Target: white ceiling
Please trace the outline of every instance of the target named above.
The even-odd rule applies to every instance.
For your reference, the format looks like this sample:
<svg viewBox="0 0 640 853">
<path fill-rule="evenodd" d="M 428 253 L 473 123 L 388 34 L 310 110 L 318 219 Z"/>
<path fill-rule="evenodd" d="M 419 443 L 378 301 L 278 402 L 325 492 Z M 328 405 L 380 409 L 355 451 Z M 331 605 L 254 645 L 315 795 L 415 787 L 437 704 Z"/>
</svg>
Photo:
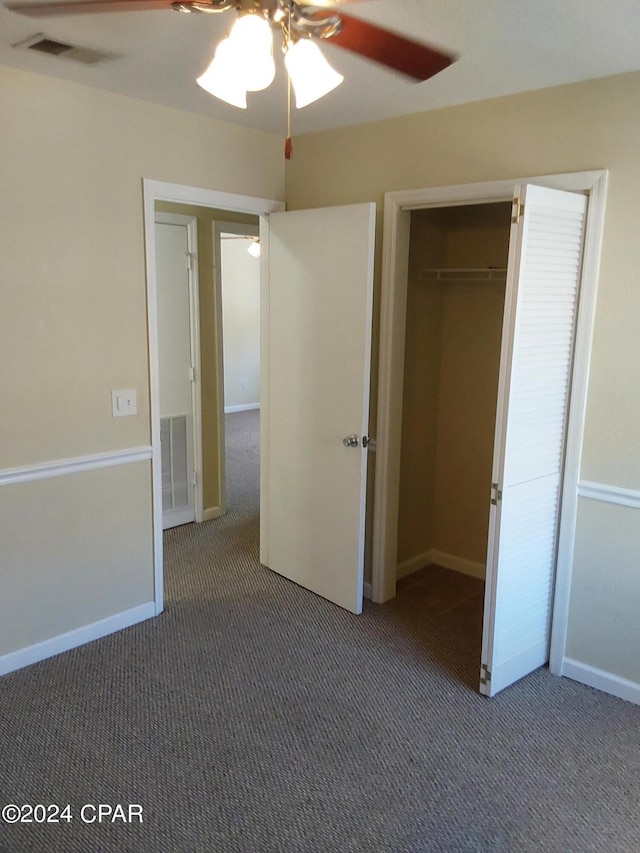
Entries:
<svg viewBox="0 0 640 853">
<path fill-rule="evenodd" d="M 362 0 L 344 11 L 459 55 L 459 61 L 431 80 L 420 84 L 324 42 L 322 50 L 346 81 L 329 96 L 293 114 L 293 134 L 349 125 L 481 99 L 640 69 L 640 5 L 637 0 Z M 234 11 L 211 15 L 189 15 L 158 11 L 38 18 L 27 18 L 0 7 L 0 63 L 66 79 L 207 115 L 212 117 L 281 134 L 286 126 L 286 90 L 281 61 L 275 82 L 264 92 L 249 94 L 247 111 L 226 105 L 201 90 L 194 81 L 207 64 L 219 39 L 228 31 L 235 17 Z M 118 54 L 116 58 L 94 67 L 10 47 L 37 32 L 51 38 Z"/>
</svg>

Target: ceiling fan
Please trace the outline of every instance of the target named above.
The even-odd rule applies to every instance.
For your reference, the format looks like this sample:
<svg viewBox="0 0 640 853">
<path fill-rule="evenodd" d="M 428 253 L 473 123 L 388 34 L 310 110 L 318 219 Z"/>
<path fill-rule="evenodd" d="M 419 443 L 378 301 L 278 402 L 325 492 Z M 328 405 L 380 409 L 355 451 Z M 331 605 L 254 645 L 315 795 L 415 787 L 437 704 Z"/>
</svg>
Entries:
<svg viewBox="0 0 640 853">
<path fill-rule="evenodd" d="M 435 48 L 346 14 L 334 8 L 356 0 L 207 0 L 64 0 L 51 2 L 38 0 L 31 3 L 8 3 L 5 8 L 24 15 L 36 17 L 130 11 L 171 10 L 189 13 L 220 13 L 234 9 L 240 14 L 230 35 L 219 44 L 212 62 L 197 81 L 206 90 L 233 105 L 246 109 L 246 92 L 265 89 L 272 82 L 275 71 L 272 55 L 273 40 L 272 29 L 281 29 L 289 84 L 289 109 L 291 84 L 294 89 L 298 108 L 322 97 L 342 82 L 342 78 L 326 61 L 317 47 L 317 40 L 327 40 L 339 47 L 366 58 L 420 82 L 427 80 L 450 65 L 454 57 Z M 290 131 L 284 151 L 288 160 L 291 155 Z"/>
</svg>

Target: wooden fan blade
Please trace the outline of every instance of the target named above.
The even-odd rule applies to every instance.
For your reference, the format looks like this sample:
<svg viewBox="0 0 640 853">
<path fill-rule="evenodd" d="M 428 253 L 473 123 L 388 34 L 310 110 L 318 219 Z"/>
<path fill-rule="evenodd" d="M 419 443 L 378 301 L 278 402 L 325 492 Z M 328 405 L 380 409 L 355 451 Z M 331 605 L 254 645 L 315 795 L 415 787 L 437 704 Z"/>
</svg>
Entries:
<svg viewBox="0 0 640 853">
<path fill-rule="evenodd" d="M 129 11 L 163 10 L 172 8 L 172 0 L 79 0 L 75 2 L 69 0 L 69 2 L 8 3 L 5 8 L 26 16 L 34 17 L 57 16 L 80 14 Z M 311 0 L 307 2 L 300 0 L 300 5 L 310 5 L 329 8 L 347 3 L 360 2 L 360 0 Z"/>
<path fill-rule="evenodd" d="M 340 13 L 342 24 L 342 30 L 330 38 L 330 43 L 389 67 L 419 81 L 427 80 L 447 67 L 455 61 L 455 57 L 372 24 Z"/>
<path fill-rule="evenodd" d="M 11 3 L 5 5 L 8 10 L 32 17 L 58 16 L 93 13 L 135 11 L 172 9 L 172 0 L 79 0 L 79 2 L 43 2 L 19 4 Z"/>
<path fill-rule="evenodd" d="M 296 0 L 297 5 L 304 6 L 312 6 L 318 8 L 330 8 L 343 5 L 357 2 L 361 2 L 361 0 Z"/>
</svg>

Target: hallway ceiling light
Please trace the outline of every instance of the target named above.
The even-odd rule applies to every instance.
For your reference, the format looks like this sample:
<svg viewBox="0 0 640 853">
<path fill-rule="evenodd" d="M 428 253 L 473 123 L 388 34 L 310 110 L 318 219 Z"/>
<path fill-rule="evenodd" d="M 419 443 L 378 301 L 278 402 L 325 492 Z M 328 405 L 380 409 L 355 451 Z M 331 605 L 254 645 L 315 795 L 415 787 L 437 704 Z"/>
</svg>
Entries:
<svg viewBox="0 0 640 853">
<path fill-rule="evenodd" d="M 248 238 L 251 240 L 250 244 L 247 249 L 248 252 L 252 257 L 259 258 L 261 254 L 260 239 L 256 237 L 252 238 Z"/>
</svg>

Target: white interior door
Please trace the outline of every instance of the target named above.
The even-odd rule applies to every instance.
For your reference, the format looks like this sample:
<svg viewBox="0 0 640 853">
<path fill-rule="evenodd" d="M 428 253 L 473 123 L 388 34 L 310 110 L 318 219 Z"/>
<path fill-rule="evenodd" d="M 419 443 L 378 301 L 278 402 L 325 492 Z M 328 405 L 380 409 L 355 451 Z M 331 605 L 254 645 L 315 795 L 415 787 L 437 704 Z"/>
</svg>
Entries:
<svg viewBox="0 0 640 853">
<path fill-rule="evenodd" d="M 271 214 L 269 249 L 269 347 L 263 370 L 268 371 L 268 405 L 263 405 L 262 416 L 268 418 L 268 446 L 261 548 L 262 561 L 271 569 L 354 613 L 361 612 L 362 604 L 367 453 L 362 440 L 368 433 L 375 204 L 359 205 Z M 345 446 L 344 439 L 352 436 L 353 446 Z"/>
<path fill-rule="evenodd" d="M 517 188 L 511 236 L 493 468 L 480 692 L 490 696 L 547 662 L 558 535 L 566 430 L 587 202 L 585 195 L 527 185 Z"/>
<path fill-rule="evenodd" d="M 158 214 L 155 226 L 156 250 L 159 364 L 159 393 L 161 428 L 163 529 L 194 521 L 196 517 L 194 477 L 194 431 L 192 386 L 193 382 L 189 238 L 187 225 L 175 216 Z"/>
</svg>

